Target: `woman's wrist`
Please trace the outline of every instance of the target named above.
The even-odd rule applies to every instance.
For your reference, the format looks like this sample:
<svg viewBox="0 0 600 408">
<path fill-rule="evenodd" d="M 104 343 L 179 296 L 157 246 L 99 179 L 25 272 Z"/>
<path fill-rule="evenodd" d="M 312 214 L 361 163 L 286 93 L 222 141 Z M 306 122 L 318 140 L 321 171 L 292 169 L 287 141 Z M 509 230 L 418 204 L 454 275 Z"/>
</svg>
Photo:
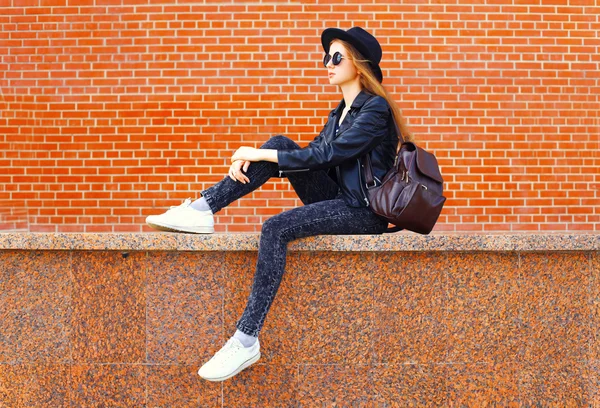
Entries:
<svg viewBox="0 0 600 408">
<path fill-rule="evenodd" d="M 271 162 L 276 163 L 278 163 L 278 159 L 277 150 L 275 149 L 258 149 L 262 151 L 262 160 Z"/>
</svg>

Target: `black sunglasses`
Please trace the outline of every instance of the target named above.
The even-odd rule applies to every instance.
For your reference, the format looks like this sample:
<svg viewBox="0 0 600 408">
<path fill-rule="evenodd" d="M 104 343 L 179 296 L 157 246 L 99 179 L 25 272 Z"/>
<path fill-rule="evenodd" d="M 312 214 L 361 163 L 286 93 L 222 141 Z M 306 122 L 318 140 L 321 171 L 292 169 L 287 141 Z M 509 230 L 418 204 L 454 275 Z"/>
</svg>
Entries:
<svg viewBox="0 0 600 408">
<path fill-rule="evenodd" d="M 333 54 L 333 58 L 330 54 L 325 54 L 323 61 L 325 68 L 331 59 L 334 66 L 335 66 L 339 65 L 344 57 L 342 55 L 339 51 L 337 51 Z"/>
</svg>

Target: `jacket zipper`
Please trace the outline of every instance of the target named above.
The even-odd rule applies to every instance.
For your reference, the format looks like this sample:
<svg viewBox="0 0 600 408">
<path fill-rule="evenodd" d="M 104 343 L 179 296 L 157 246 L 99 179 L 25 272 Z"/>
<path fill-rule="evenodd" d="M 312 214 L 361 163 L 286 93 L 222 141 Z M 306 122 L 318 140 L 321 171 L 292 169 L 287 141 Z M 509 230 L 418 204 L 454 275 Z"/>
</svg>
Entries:
<svg viewBox="0 0 600 408">
<path fill-rule="evenodd" d="M 279 170 L 279 177 L 283 177 L 282 174 L 282 173 L 299 172 L 310 171 L 310 169 L 306 168 L 308 169 L 287 170 Z M 324 137 L 324 142 L 328 145 L 330 144 Z"/>
<path fill-rule="evenodd" d="M 282 173 L 302 172 L 306 171 L 310 171 L 310 169 L 298 169 L 296 170 L 279 170 L 279 177 L 282 177 Z"/>
<path fill-rule="evenodd" d="M 362 164 L 360 163 L 360 159 L 357 159 L 358 167 L 359 183 L 361 191 L 363 195 L 364 201 L 365 201 L 367 206 L 369 206 L 369 201 L 363 189 L 362 183 L 361 170 Z"/>
</svg>

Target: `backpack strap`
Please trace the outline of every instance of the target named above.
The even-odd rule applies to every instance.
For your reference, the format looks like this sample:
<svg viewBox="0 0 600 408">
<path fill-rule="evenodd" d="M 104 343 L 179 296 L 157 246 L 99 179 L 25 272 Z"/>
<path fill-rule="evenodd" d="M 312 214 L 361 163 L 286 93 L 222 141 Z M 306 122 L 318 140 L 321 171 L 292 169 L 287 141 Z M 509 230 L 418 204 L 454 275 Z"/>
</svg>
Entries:
<svg viewBox="0 0 600 408">
<path fill-rule="evenodd" d="M 370 186 L 373 187 L 374 185 L 374 180 L 370 156 L 370 152 L 367 152 L 363 157 L 363 166 L 365 170 L 365 179 L 367 190 Z M 401 147 L 404 142 L 404 140 L 400 132 L 391 109 L 389 109 L 391 119 L 394 125 L 395 130 L 398 138 L 398 143 L 394 161 L 394 166 L 397 166 L 398 155 Z"/>
<path fill-rule="evenodd" d="M 374 177 L 373 177 L 371 161 L 370 156 L 370 152 L 367 152 L 363 157 L 363 162 L 362 164 L 364 169 L 365 175 L 365 179 L 367 190 L 369 187 L 374 185 Z"/>
<path fill-rule="evenodd" d="M 397 155 L 399 151 L 401 147 L 401 146 L 404 142 L 404 141 L 403 137 L 395 120 L 395 118 L 390 108 L 390 115 L 392 119 L 396 133 L 397 136 L 399 140 L 397 149 L 396 153 Z"/>
<path fill-rule="evenodd" d="M 363 165 L 365 172 L 365 178 L 367 190 L 370 186 L 374 186 L 374 180 L 370 156 L 370 151 L 363 156 Z M 399 139 L 394 161 L 394 166 L 396 166 L 400 149 L 404 141 L 404 140 L 400 132 L 394 117 L 393 113 L 390 108 L 390 115 L 397 135 Z M 401 227 L 396 226 L 389 228 L 384 233 L 394 233 L 405 229 Z"/>
</svg>

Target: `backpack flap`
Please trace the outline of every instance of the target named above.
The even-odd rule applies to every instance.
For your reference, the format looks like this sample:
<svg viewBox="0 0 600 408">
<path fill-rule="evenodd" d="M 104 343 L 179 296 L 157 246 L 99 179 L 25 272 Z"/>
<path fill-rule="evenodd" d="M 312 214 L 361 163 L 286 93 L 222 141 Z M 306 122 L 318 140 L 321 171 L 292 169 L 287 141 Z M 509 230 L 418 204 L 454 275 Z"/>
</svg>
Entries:
<svg viewBox="0 0 600 408">
<path fill-rule="evenodd" d="M 437 160 L 434 155 L 428 152 L 417 146 L 416 147 L 417 151 L 416 158 L 416 163 L 418 168 L 421 173 L 443 184 L 443 180 L 439 168 Z"/>
</svg>

